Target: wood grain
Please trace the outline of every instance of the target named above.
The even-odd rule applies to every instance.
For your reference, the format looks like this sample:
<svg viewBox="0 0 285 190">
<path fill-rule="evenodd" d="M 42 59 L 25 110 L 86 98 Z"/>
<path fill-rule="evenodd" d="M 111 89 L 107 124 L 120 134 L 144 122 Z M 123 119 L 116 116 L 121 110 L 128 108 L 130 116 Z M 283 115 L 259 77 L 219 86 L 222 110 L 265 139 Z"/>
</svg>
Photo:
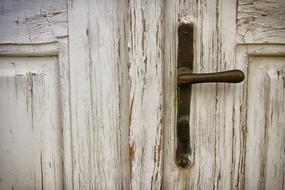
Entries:
<svg viewBox="0 0 285 190">
<path fill-rule="evenodd" d="M 234 86 L 226 84 L 211 84 L 193 85 L 191 104 L 190 124 L 191 144 L 193 153 L 194 165 L 190 170 L 181 170 L 176 167 L 174 163 L 175 139 L 176 139 L 175 132 L 176 121 L 175 104 L 176 66 L 176 29 L 178 21 L 189 22 L 193 22 L 195 26 L 194 67 L 194 71 L 198 73 L 206 72 L 221 71 L 228 69 L 235 68 L 234 54 L 235 44 L 235 1 L 182 1 L 176 2 L 168 1 L 166 6 L 165 33 L 165 57 L 164 78 L 165 82 L 164 89 L 165 98 L 164 133 L 164 171 L 163 188 L 168 189 L 231 189 L 232 185 L 232 135 L 234 126 L 232 118 L 233 116 L 233 100 Z"/>
<path fill-rule="evenodd" d="M 246 153 L 245 176 L 245 189 L 283 189 L 284 179 L 284 167 L 285 161 L 284 146 L 285 137 L 284 100 L 285 96 L 284 91 L 284 71 L 285 65 L 284 63 L 285 57 L 250 57 L 249 62 L 248 78 L 247 127 L 247 140 Z"/>
<path fill-rule="evenodd" d="M 19 60 L 39 59 L 39 63 L 55 58 L 57 67 L 48 71 L 47 76 L 57 73 L 57 82 L 50 86 L 45 83 L 33 84 L 33 93 L 42 92 L 54 94 L 52 104 L 47 101 L 41 105 L 49 108 L 46 116 L 38 113 L 34 114 L 37 124 L 42 115 L 46 124 L 55 121 L 57 128 L 46 133 L 56 131 L 49 136 L 35 135 L 40 139 L 52 138 L 51 144 L 60 156 L 58 165 L 50 167 L 45 156 L 54 149 L 44 149 L 44 155 L 36 157 L 35 163 L 39 164 L 43 161 L 42 168 L 36 165 L 36 175 L 29 171 L 22 179 L 28 187 L 67 189 L 284 189 L 284 104 L 284 59 L 285 55 L 284 42 L 284 4 L 282 0 L 254 1 L 250 0 L 181 0 L 177 1 L 165 0 L 119 0 L 88 0 L 10 1 L 0 1 L 0 59 L 4 61 L 8 57 Z M 192 86 L 190 122 L 190 136 L 194 165 L 188 170 L 179 169 L 175 164 L 176 132 L 176 92 L 177 26 L 179 22 L 193 22 L 195 27 L 194 62 L 194 73 L 204 73 L 235 69 L 244 70 L 247 79 L 241 84 L 196 84 Z M 15 99 L 17 93 L 14 86 L 17 82 L 13 73 L 12 78 L 0 84 L 4 90 L 0 91 L 5 97 L 11 95 Z M 15 109 L 21 111 L 26 100 L 30 104 L 29 93 L 26 98 L 21 98 L 21 104 L 11 101 L 11 110 Z M 2 144 L 11 143 L 3 147 L 13 147 L 13 135 L 5 126 L 4 131 L 7 137 Z M 31 75 L 25 75 L 21 84 L 31 89 Z M 12 69 L 3 63 L 0 67 L 0 74 L 11 74 Z M 32 114 L 28 112 L 21 115 L 22 121 L 26 121 Z M 1 123 L 18 122 L 3 117 Z M 8 186 L 12 188 L 18 187 L 18 183 L 12 181 Z M 52 167 L 56 173 L 55 177 L 50 177 Z M 35 102 L 46 96 L 35 96 Z M 43 112 L 41 106 L 37 103 L 37 109 Z M 1 101 L 5 106 L 10 101 Z M 33 180 L 33 176 L 43 176 Z"/>
<path fill-rule="evenodd" d="M 70 101 L 71 105 L 72 154 L 72 187 L 75 189 L 125 189 L 129 187 L 129 180 L 128 117 L 128 83 L 127 36 L 126 32 L 127 16 L 127 2 L 119 1 L 68 1 L 69 29 L 70 80 L 71 92 L 72 96 Z"/>
<path fill-rule="evenodd" d="M 59 38 L 66 37 L 67 35 L 67 6 L 65 0 L 28 0 L 22 1 L 18 0 L 14 1 L 6 0 L 1 0 L 0 5 L 0 43 L 22 43 L 29 44 L 49 42 L 55 41 Z"/>
<path fill-rule="evenodd" d="M 130 173 L 130 185 L 131 189 L 159 189 L 161 185 L 161 181 L 162 175 L 161 171 L 162 167 L 162 117 L 163 112 L 162 70 L 163 64 L 162 57 L 162 21 L 163 1 L 158 0 L 154 1 L 136 1 L 134 0 L 129 2 L 129 36 L 128 40 L 129 54 L 129 82 L 130 86 L 129 99 L 129 125 Z"/>
<path fill-rule="evenodd" d="M 10 82 L 6 82 L 0 93 L 4 93 L 2 100 L 7 104 L 5 108 L 10 111 L 5 111 L 6 116 L 2 114 L 1 123 L 6 125 L 1 125 L 4 134 L 10 128 L 9 134 L 3 139 L 2 148 L 8 151 L 0 155 L 1 160 L 0 165 L 6 168 L 1 170 L 0 174 L 6 176 L 2 178 L 0 185 L 4 187 L 27 189 L 41 188 L 50 189 L 58 189 L 69 188 L 72 183 L 71 177 L 71 156 L 70 151 L 71 145 L 70 134 L 69 79 L 67 39 L 59 39 L 57 43 L 27 44 L 0 44 L 0 50 L 1 60 L 4 60 L 0 65 L 1 78 Z M 17 109 L 12 114 L 18 119 L 11 119 L 11 111 Z M 14 158 L 4 161 L 1 159 L 9 158 L 9 156 Z M 27 112 L 23 111 L 23 105 L 27 105 L 25 109 Z M 34 130 L 32 126 L 38 126 Z M 10 151 L 13 155 L 8 155 Z M 4 172 L 8 168 L 9 172 Z M 15 88 L 9 88 L 15 85 Z M 22 151 L 25 151 L 22 157 Z M 18 162 L 15 164 L 11 163 Z"/>
<path fill-rule="evenodd" d="M 1 123 L 0 128 L 1 132 L 0 145 L 0 176 L 1 180 L 0 189 L 38 189 L 42 188 L 49 189 L 63 189 L 63 182 L 62 137 L 61 133 L 62 129 L 60 123 L 59 94 L 58 62 L 56 56 L 51 57 L 0 57 L 0 94 L 1 98 L 0 102 L 1 112 L 0 117 Z"/>
<path fill-rule="evenodd" d="M 285 43 L 285 21 L 284 23 L 285 2 L 282 0 L 258 0 L 260 1 L 252 0 L 239 0 L 238 3 L 237 26 L 237 42 L 240 43 Z"/>
</svg>

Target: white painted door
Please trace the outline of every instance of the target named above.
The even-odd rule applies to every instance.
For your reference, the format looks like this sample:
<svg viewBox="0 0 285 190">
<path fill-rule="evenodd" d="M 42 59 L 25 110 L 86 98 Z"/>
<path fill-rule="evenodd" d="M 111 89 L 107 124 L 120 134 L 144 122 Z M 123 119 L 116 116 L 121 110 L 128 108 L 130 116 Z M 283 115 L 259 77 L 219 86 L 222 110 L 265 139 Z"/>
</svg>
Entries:
<svg viewBox="0 0 285 190">
<path fill-rule="evenodd" d="M 65 2 L 53 0 L 47 1 L 31 0 L 19 1 L 1 0 L 0 3 L 0 189 L 70 189 L 72 182 L 68 179 L 71 175 L 70 168 L 71 156 L 69 148 L 70 141 L 69 84 L 67 44 L 67 7 Z"/>
<path fill-rule="evenodd" d="M 0 189 L 264 189 L 285 189 L 285 93 L 284 89 L 285 67 L 285 4 L 283 0 L 252 1 L 248 0 L 198 1 L 144 0 L 109 0 L 105 1 L 95 0 L 13 0 L 1 0 L 0 5 L 0 182 Z M 194 164 L 190 169 L 182 170 L 175 165 L 176 122 L 177 26 L 180 21 L 192 22 L 195 27 L 194 72 L 204 73 L 235 69 L 241 69 L 246 75 L 245 82 L 238 84 L 214 83 L 193 85 L 190 109 L 190 138 Z"/>
</svg>

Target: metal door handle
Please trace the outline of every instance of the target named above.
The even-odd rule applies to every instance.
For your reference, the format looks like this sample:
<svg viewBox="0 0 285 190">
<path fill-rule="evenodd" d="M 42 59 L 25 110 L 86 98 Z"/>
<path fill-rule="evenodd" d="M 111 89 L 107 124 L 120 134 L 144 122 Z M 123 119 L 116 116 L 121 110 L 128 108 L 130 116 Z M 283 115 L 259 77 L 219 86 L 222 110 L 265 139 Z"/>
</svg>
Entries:
<svg viewBox="0 0 285 190">
<path fill-rule="evenodd" d="M 178 45 L 177 68 L 177 127 L 176 125 L 177 131 L 176 156 L 176 162 L 179 167 L 186 168 L 193 164 L 191 152 L 190 141 L 190 128 L 189 124 L 190 112 L 190 107 L 191 85 L 197 83 L 215 82 L 238 83 L 243 81 L 245 77 L 243 72 L 239 70 L 232 70 L 220 72 L 213 73 L 193 74 L 193 60 L 194 54 L 193 50 L 194 44 L 194 28 L 193 24 L 189 23 L 185 23 L 181 22 L 178 26 Z"/>
<path fill-rule="evenodd" d="M 211 73 L 206 73 L 192 74 L 190 70 L 181 68 L 178 71 L 178 77 L 177 82 L 180 84 L 189 84 L 215 82 L 237 83 L 238 83 L 243 81 L 245 77 L 243 72 L 239 70 L 230 70 L 221 72 Z"/>
</svg>

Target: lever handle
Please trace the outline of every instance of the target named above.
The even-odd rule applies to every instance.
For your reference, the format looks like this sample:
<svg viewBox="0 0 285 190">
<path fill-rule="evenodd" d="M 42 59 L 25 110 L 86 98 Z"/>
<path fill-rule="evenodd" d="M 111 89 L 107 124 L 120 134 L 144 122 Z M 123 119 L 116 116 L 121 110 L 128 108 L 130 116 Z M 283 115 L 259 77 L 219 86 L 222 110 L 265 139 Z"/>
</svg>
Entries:
<svg viewBox="0 0 285 190">
<path fill-rule="evenodd" d="M 193 84 L 197 83 L 214 82 L 236 83 L 242 82 L 243 81 L 245 77 L 243 72 L 239 70 L 232 70 L 220 72 L 212 73 L 205 73 L 193 74 L 187 69 L 180 68 L 180 69 L 178 72 L 178 83 L 181 84 Z"/>
<path fill-rule="evenodd" d="M 190 114 L 191 84 L 199 83 L 212 82 L 216 82 L 237 83 L 243 81 L 245 77 L 243 72 L 239 70 L 232 70 L 221 72 L 213 73 L 209 73 L 193 74 L 194 54 L 194 46 L 195 39 L 194 32 L 194 26 L 192 23 L 184 22 L 180 22 L 178 26 L 178 40 L 177 63 L 177 71 L 178 69 L 177 78 L 177 111 L 176 134 L 177 138 L 176 143 L 176 157 L 175 161 L 180 168 L 188 168 L 193 165 L 194 162 L 190 140 L 190 132 L 191 132 L 189 123 L 190 119 Z"/>
</svg>

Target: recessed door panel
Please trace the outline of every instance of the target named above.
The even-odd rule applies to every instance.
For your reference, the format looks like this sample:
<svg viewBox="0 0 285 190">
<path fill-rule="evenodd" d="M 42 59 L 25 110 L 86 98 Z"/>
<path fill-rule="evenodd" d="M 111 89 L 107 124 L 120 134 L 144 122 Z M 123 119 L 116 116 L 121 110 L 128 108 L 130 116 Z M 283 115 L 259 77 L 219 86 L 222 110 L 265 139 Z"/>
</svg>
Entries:
<svg viewBox="0 0 285 190">
<path fill-rule="evenodd" d="M 50 57 L 0 57 L 0 189 L 61 189 L 63 181 L 62 174 L 62 131 L 59 113 L 59 104 L 60 102 L 59 91 L 58 61 L 56 56 Z"/>
<path fill-rule="evenodd" d="M 284 155 L 285 141 L 285 72 L 285 57 L 250 57 L 249 60 L 248 85 L 247 122 L 247 137 L 245 175 L 245 185 L 246 189 L 283 189 L 284 176 L 285 154 Z"/>
</svg>

